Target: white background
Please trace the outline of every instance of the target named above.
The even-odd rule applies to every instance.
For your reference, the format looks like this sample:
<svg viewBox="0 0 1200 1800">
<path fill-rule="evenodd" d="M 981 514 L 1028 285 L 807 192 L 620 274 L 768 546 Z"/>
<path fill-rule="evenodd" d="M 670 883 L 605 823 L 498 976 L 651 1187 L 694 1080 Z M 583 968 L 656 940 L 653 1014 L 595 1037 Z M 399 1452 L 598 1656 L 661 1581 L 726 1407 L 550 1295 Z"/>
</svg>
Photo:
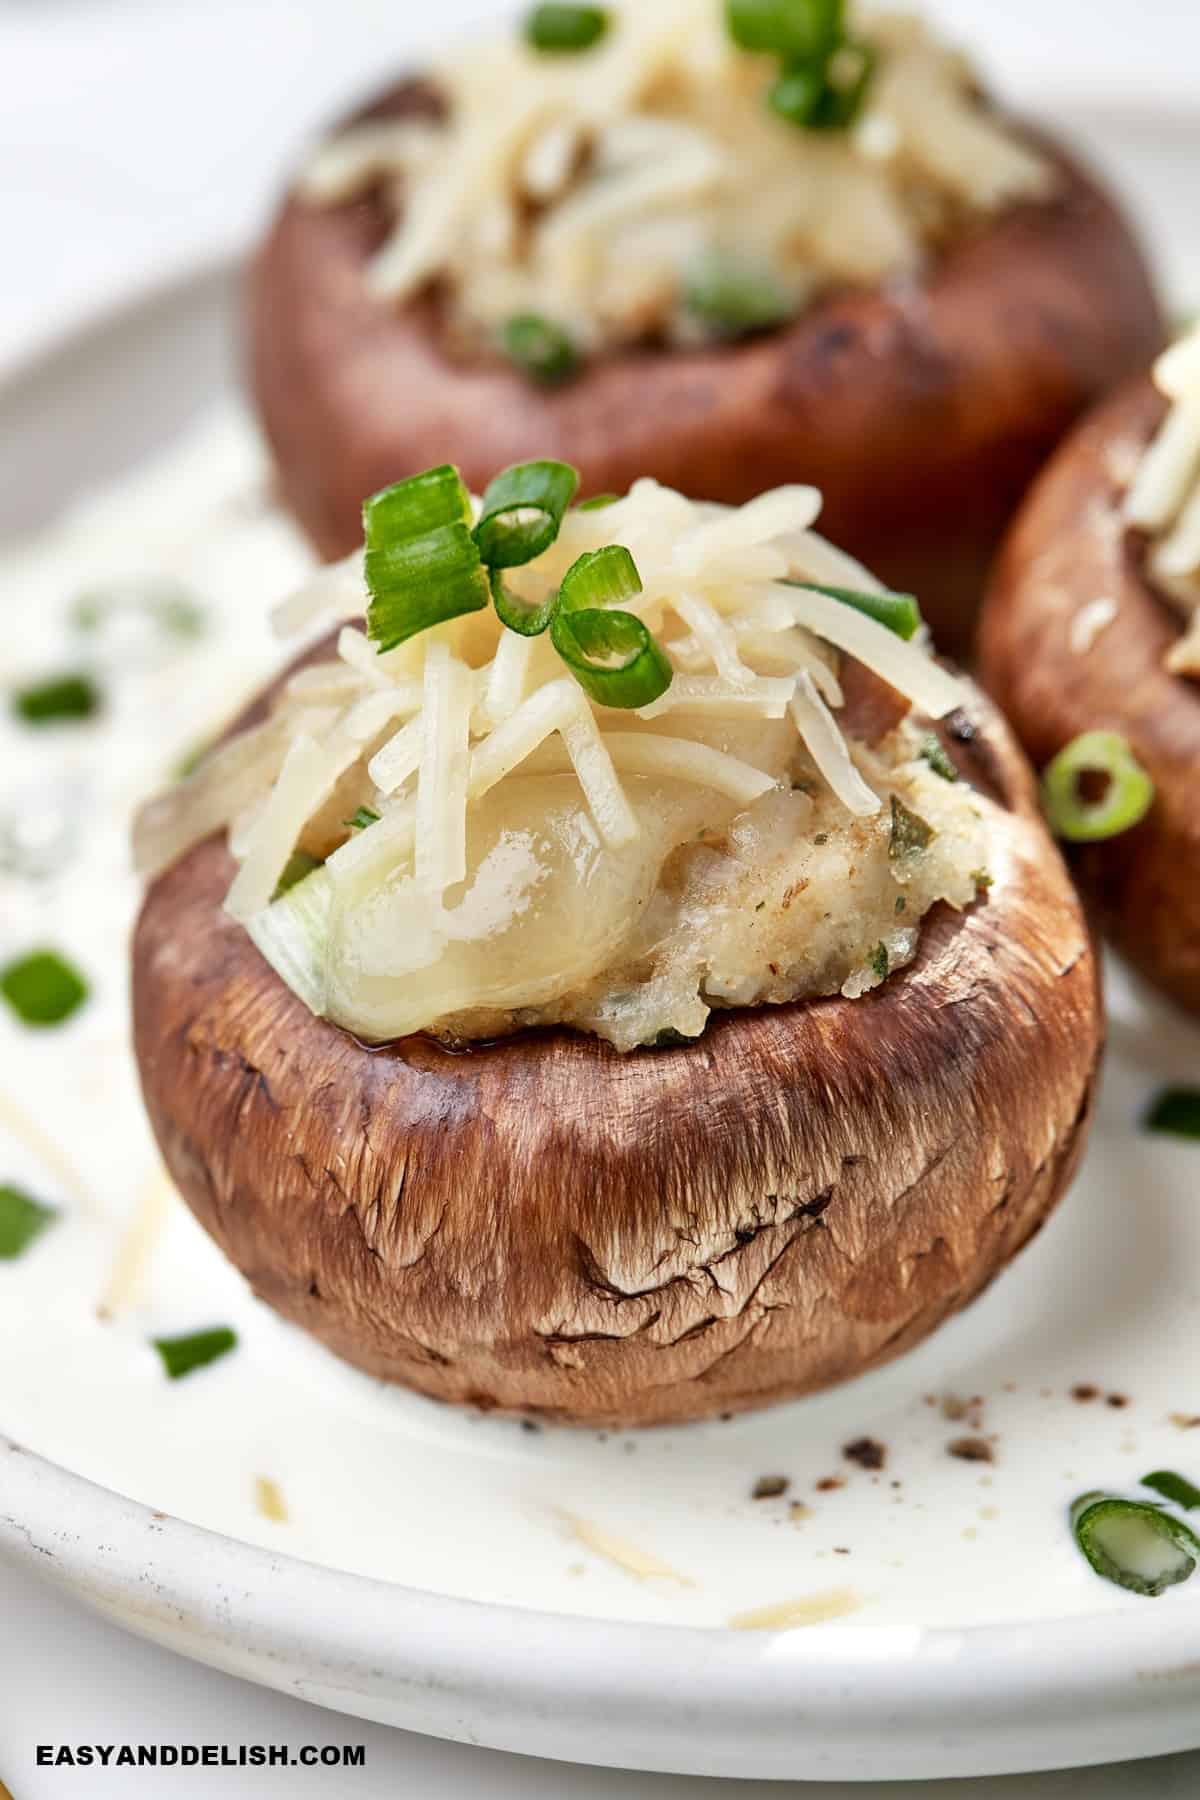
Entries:
<svg viewBox="0 0 1200 1800">
<path fill-rule="evenodd" d="M 0 375 L 67 328 L 140 286 L 249 244 L 297 145 L 315 123 L 405 57 L 453 29 L 499 10 L 470 0 L 191 0 L 0 0 Z M 97 1800 L 138 1792 L 162 1800 L 178 1795 L 391 1797 L 522 1796 L 524 1800 L 672 1800 L 706 1786 L 694 1780 L 577 1770 L 433 1742 L 343 1720 L 191 1666 L 102 1625 L 24 1577 L 0 1571 L 0 1776 L 18 1800 L 75 1795 Z M 1200 7 L 1187 0 L 932 0 L 931 9 L 982 50 L 1010 97 L 1152 95 L 1157 104 L 1200 103 Z M 39 1770 L 32 1746 L 65 1739 L 71 1742 L 365 1744 L 366 1770 L 151 1773 Z M 904 1788 L 906 1800 L 1171 1800 L 1200 1792 L 1199 1756 L 1111 1772 Z M 800 1800 L 868 1799 L 867 1789 L 728 1783 L 711 1789 L 715 1800 L 796 1793 Z"/>
</svg>

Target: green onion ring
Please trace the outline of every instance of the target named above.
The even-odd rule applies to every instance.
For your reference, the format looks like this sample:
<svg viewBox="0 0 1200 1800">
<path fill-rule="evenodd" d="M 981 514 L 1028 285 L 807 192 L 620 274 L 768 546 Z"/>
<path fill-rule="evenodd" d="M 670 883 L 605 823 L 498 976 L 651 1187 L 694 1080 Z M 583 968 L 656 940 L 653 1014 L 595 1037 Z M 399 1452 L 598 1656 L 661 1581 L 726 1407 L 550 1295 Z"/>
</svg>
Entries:
<svg viewBox="0 0 1200 1800">
<path fill-rule="evenodd" d="M 529 46 L 542 53 L 580 52 L 591 48 L 605 36 L 609 27 L 609 15 L 605 9 L 589 5 L 546 3 L 535 6 L 525 18 L 524 35 Z"/>
<path fill-rule="evenodd" d="M 505 324 L 501 333 L 501 343 L 506 355 L 529 380 L 550 387 L 565 383 L 577 372 L 581 359 L 575 344 L 564 328 L 540 314 L 526 313 L 513 316 Z"/>
<path fill-rule="evenodd" d="M 1137 825 L 1148 813 L 1156 795 L 1153 781 L 1135 757 L 1127 739 L 1112 731 L 1096 730 L 1084 733 L 1067 745 L 1045 769 L 1042 779 L 1043 808 L 1054 833 L 1066 841 L 1080 843 L 1105 841 Z M 1108 786 L 1100 799 L 1090 802 L 1080 796 L 1080 778 L 1089 774 L 1108 776 Z"/>
<path fill-rule="evenodd" d="M 1076 1543 L 1097 1575 L 1129 1591 L 1156 1598 L 1168 1587 L 1190 1579 L 1200 1558 L 1200 1540 L 1188 1525 L 1151 1503 L 1132 1501 L 1094 1491 L 1079 1497 L 1071 1507 L 1070 1524 Z M 1173 1561 L 1169 1558 L 1168 1548 L 1176 1553 Z"/>
<path fill-rule="evenodd" d="M 748 52 L 775 54 L 790 59 L 827 57 L 836 46 L 843 34 L 843 0 L 726 0 L 725 15 L 728 34 L 739 48 Z"/>
<path fill-rule="evenodd" d="M 535 461 L 512 466 L 496 477 L 485 492 L 481 514 L 473 534 L 481 556 L 490 569 L 522 566 L 535 559 L 556 541 L 564 516 L 579 486 L 579 472 L 572 466 L 558 461 Z"/>
<path fill-rule="evenodd" d="M 625 546 L 613 545 L 581 556 L 564 577 L 550 630 L 555 649 L 589 697 L 600 705 L 627 710 L 646 706 L 667 690 L 673 678 L 672 665 L 644 623 L 633 614 L 611 607 L 611 602 L 631 598 L 642 591 L 641 579 L 633 558 Z"/>
<path fill-rule="evenodd" d="M 528 602 L 511 591 L 506 584 L 501 570 L 493 569 L 490 575 L 491 593 L 496 612 L 505 627 L 521 636 L 534 637 L 543 634 L 549 626 L 558 604 L 558 590 L 551 588 L 547 598 L 540 604 Z"/>
<path fill-rule="evenodd" d="M 1161 1494 L 1164 1498 L 1186 1510 L 1192 1510 L 1200 1506 L 1200 1489 L 1186 1478 L 1173 1471 L 1159 1470 L 1141 1477 L 1141 1484 Z"/>
<path fill-rule="evenodd" d="M 367 548 L 386 549 L 398 540 L 420 538 L 442 526 L 471 523 L 471 501 L 457 469 L 449 465 L 443 465 L 389 486 L 367 499 L 362 507 Z"/>
</svg>

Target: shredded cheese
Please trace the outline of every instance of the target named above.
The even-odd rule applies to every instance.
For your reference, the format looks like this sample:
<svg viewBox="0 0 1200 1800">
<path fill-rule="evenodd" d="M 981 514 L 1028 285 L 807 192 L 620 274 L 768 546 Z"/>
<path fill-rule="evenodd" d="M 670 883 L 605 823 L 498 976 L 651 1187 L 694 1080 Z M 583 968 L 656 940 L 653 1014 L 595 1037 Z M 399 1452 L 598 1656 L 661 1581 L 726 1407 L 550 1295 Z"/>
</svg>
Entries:
<svg viewBox="0 0 1200 1800">
<path fill-rule="evenodd" d="M 831 282 L 874 282 L 918 266 L 963 210 L 986 214 L 1051 191 L 1054 179 L 1045 161 L 988 112 L 965 61 L 908 16 L 856 6 L 850 28 L 877 58 L 865 112 L 851 131 L 804 131 L 780 119 L 765 103 L 776 69 L 770 58 L 747 56 L 731 42 L 718 0 L 627 0 L 597 48 L 578 56 L 539 56 L 515 33 L 458 46 L 431 70 L 445 105 L 444 119 L 357 124 L 317 151 L 300 179 L 301 194 L 314 205 L 341 204 L 375 188 L 392 197 L 394 227 L 369 268 L 369 286 L 383 299 L 402 305 L 435 279 L 450 296 L 454 330 L 477 347 L 494 343 L 512 316 L 533 310 L 559 322 L 587 350 L 655 336 L 690 342 L 704 329 L 688 298 L 707 259 L 768 274 L 795 311 Z M 854 69 L 834 61 L 833 80 L 854 80 Z"/>
<path fill-rule="evenodd" d="M 1126 522 L 1151 537 L 1147 568 L 1151 577 L 1187 618 L 1187 628 L 1168 653 L 1167 666 L 1172 672 L 1200 678 L 1200 326 L 1195 327 L 1159 358 L 1154 371 L 1155 383 L 1172 403 L 1164 423 L 1142 459 L 1125 500 Z"/>
</svg>

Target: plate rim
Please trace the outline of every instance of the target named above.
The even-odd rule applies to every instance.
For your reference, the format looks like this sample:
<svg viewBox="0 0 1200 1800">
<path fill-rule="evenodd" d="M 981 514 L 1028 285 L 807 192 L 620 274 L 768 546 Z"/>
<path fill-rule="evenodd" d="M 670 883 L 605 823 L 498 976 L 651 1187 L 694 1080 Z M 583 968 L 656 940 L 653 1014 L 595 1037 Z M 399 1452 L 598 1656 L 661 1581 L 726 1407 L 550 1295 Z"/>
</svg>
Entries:
<svg viewBox="0 0 1200 1800">
<path fill-rule="evenodd" d="M 1054 1767 L 1082 1767 L 1200 1748 L 1200 1606 L 1177 1610 L 1165 1635 L 1158 1610 L 955 1628 L 827 1623 L 818 1630 L 758 1631 L 588 1617 L 438 1593 L 339 1570 L 255 1545 L 150 1508 L 27 1448 L 0 1431 L 0 1561 L 34 1572 L 128 1629 L 211 1666 L 345 1712 L 437 1736 L 570 1761 L 699 1775 L 854 1780 L 1018 1774 Z M 164 279 L 145 280 L 0 370 L 0 403 L 148 310 L 172 310 L 202 283 L 237 279 L 242 258 L 207 255 Z M 1085 1718 L 1093 1731 L 1090 1747 L 1080 1741 Z"/>
</svg>

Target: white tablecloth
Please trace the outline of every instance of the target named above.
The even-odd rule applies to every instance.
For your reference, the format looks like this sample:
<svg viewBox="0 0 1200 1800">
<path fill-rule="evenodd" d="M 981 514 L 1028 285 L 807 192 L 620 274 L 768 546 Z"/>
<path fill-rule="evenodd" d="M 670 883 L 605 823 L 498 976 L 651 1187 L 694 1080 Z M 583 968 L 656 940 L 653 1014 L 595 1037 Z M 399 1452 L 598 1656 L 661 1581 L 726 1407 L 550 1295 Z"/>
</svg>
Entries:
<svg viewBox="0 0 1200 1800">
<path fill-rule="evenodd" d="M 207 0 L 0 0 L 0 69 L 5 77 L 0 119 L 0 373 L 132 289 L 249 243 L 292 152 L 311 126 L 404 57 L 456 28 L 500 10 L 461 0 Z M 304 1793 L 448 1800 L 460 1795 L 556 1800 L 669 1800 L 698 1793 L 697 1781 L 569 1769 L 419 1739 L 337 1718 L 186 1664 L 101 1624 L 25 1577 L 0 1571 L 0 1776 L 18 1800 L 71 1795 L 103 1800 L 116 1795 L 290 1797 Z M 1128 93 L 1173 106 L 1200 101 L 1200 8 L 1191 0 L 974 0 L 934 0 L 934 7 L 957 33 L 979 44 L 1012 97 Z M 364 1744 L 366 1769 L 154 1773 L 38 1768 L 33 1746 L 60 1742 Z M 904 1789 L 910 1800 L 1179 1800 L 1200 1792 L 1200 1757 L 1120 1770 Z M 768 1785 L 731 1783 L 713 1789 L 714 1800 L 748 1800 L 785 1791 Z M 867 1797 L 863 1788 L 793 1789 L 802 1800 Z"/>
</svg>

